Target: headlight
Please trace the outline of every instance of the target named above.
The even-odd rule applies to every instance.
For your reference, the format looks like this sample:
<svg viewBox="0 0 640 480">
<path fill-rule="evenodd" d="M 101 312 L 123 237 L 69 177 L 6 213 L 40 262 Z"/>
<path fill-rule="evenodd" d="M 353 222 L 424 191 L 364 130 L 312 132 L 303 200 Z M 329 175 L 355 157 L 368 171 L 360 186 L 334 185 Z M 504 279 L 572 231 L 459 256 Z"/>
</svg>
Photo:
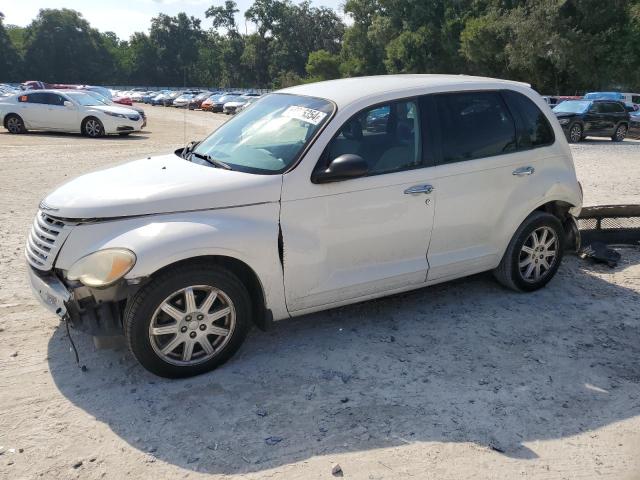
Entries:
<svg viewBox="0 0 640 480">
<path fill-rule="evenodd" d="M 565 125 L 569 123 L 570 121 L 570 119 L 566 119 L 567 118 L 563 119 L 560 119 L 558 120 L 560 124 L 561 125 Z"/>
<path fill-rule="evenodd" d="M 105 113 L 107 115 L 120 118 L 126 118 L 126 116 L 124 114 L 116 113 L 108 111 L 103 111 L 103 113 Z"/>
<path fill-rule="evenodd" d="M 75 262 L 68 271 L 66 276 L 68 280 L 77 280 L 86 286 L 91 287 L 104 287 L 110 285 L 120 279 L 132 269 L 136 261 L 136 255 L 131 251 L 126 249 L 114 248 L 97 251 L 82 258 Z"/>
</svg>

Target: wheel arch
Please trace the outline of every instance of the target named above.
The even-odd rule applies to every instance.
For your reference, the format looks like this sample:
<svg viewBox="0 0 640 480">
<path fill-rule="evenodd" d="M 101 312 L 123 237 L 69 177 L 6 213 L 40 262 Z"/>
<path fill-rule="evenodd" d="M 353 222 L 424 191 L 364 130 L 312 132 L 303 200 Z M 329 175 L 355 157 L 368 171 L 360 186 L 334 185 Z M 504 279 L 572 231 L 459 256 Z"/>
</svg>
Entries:
<svg viewBox="0 0 640 480">
<path fill-rule="evenodd" d="M 273 320 L 271 312 L 267 307 L 263 285 L 259 277 L 252 267 L 243 261 L 234 257 L 223 255 L 200 255 L 198 256 L 186 258 L 169 263 L 163 266 L 149 275 L 145 281 L 149 281 L 170 270 L 176 267 L 195 265 L 201 266 L 210 264 L 211 268 L 221 267 L 229 271 L 238 277 L 248 290 L 252 306 L 252 320 L 255 325 L 262 330 L 267 330 Z"/>
</svg>

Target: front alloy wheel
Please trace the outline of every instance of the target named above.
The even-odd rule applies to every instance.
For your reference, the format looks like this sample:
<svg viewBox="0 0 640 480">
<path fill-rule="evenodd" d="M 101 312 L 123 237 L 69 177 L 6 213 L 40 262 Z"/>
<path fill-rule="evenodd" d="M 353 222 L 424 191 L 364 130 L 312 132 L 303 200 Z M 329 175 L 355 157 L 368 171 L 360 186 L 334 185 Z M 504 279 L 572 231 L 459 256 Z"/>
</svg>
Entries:
<svg viewBox="0 0 640 480">
<path fill-rule="evenodd" d="M 143 367 L 157 375 L 172 378 L 193 376 L 212 370 L 227 361 L 240 347 L 251 325 L 252 305 L 248 290 L 236 275 L 214 263 L 194 264 L 178 265 L 158 274 L 128 301 L 123 320 L 125 336 L 130 350 Z"/>
<path fill-rule="evenodd" d="M 210 359 L 227 344 L 231 337 L 236 324 L 236 312 L 232 300 L 222 291 L 209 285 L 198 285 L 181 289 L 168 296 L 156 310 L 149 327 L 149 339 L 156 354 L 166 362 L 177 365 L 189 366 L 203 363 Z"/>
<path fill-rule="evenodd" d="M 88 136 L 94 138 L 100 137 L 104 135 L 104 128 L 101 122 L 97 119 L 93 118 L 90 118 L 85 121 L 84 128 L 84 133 Z"/>
</svg>

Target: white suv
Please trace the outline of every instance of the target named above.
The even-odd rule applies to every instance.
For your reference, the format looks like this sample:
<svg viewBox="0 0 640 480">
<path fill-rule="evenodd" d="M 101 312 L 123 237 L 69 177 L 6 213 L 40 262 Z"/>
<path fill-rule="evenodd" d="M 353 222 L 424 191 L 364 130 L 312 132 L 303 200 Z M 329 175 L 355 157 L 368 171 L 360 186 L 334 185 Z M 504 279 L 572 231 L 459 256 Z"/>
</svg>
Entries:
<svg viewBox="0 0 640 480">
<path fill-rule="evenodd" d="M 188 376 L 211 370 L 226 361 L 238 349 L 252 324 L 264 327 L 273 321 L 413 289 L 492 269 L 500 283 L 519 291 L 532 291 L 545 285 L 557 271 L 583 199 L 570 152 L 561 128 L 540 96 L 523 83 L 463 76 L 405 75 L 347 79 L 298 86 L 267 95 L 204 139 L 168 155 L 141 160 L 82 176 L 57 189 L 42 201 L 26 249 L 32 287 L 43 303 L 63 317 L 67 315 L 75 328 L 96 335 L 124 334 L 134 356 L 150 371 L 166 377 Z"/>
</svg>

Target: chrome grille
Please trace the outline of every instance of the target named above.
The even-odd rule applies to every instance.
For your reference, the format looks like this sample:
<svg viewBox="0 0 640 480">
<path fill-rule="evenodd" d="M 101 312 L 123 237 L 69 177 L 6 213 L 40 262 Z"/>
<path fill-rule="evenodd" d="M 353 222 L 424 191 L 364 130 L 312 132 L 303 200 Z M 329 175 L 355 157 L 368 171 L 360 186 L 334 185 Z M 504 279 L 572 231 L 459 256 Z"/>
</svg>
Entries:
<svg viewBox="0 0 640 480">
<path fill-rule="evenodd" d="M 52 217 L 41 211 L 38 211 L 28 238 L 25 253 L 28 262 L 35 268 L 46 271 L 51 269 L 54 261 L 61 247 L 74 224 Z"/>
</svg>

